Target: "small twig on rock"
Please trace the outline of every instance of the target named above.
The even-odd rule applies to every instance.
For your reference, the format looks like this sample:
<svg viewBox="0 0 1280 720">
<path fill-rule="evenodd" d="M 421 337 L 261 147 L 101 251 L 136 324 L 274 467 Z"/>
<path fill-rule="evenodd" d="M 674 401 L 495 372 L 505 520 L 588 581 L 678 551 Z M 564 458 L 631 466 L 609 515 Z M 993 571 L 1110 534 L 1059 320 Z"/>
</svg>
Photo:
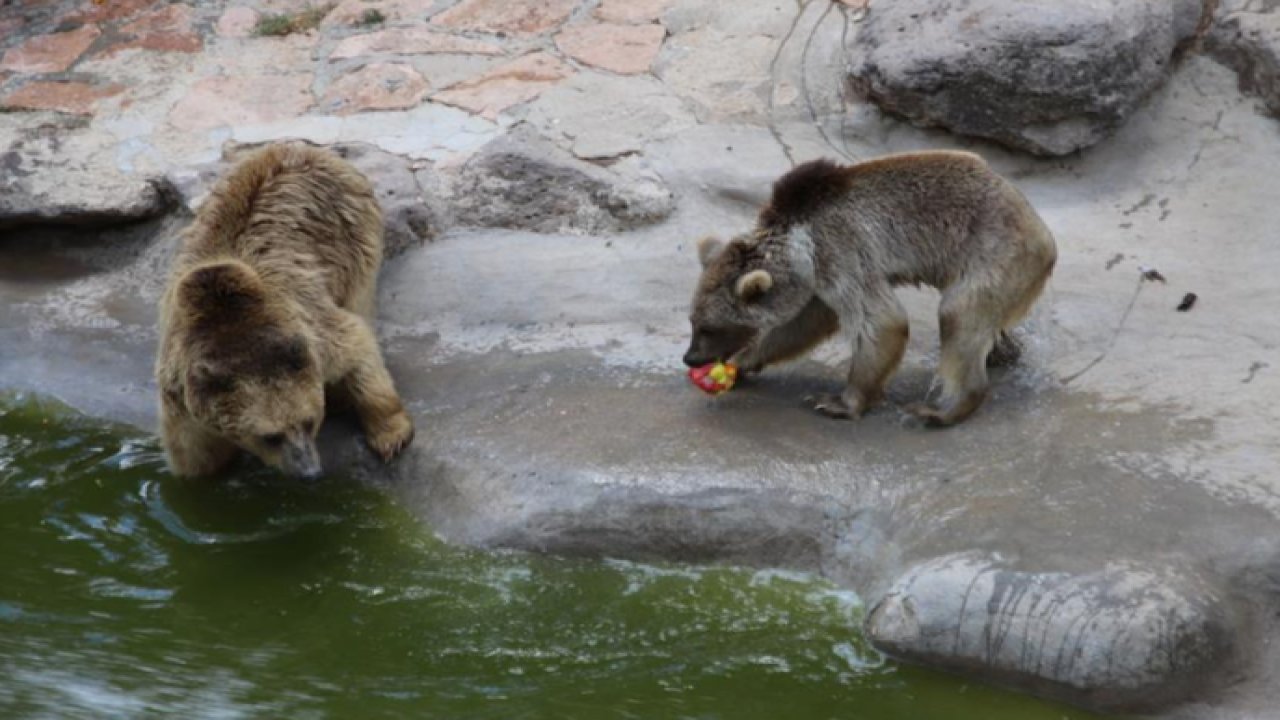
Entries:
<svg viewBox="0 0 1280 720">
<path fill-rule="evenodd" d="M 775 121 L 776 102 L 775 97 L 778 84 L 778 63 L 788 43 L 794 34 L 807 8 L 807 3 L 802 1 L 798 5 L 796 16 L 794 17 L 788 30 L 781 40 L 769 64 L 770 84 L 767 102 L 768 108 L 768 129 L 782 149 L 789 162 L 793 167 L 797 164 L 791 148 L 785 141 Z"/>
<path fill-rule="evenodd" d="M 1075 380 L 1100 363 L 1113 349 L 1141 292 L 1144 285 L 1147 280 L 1147 273 L 1149 269 L 1139 268 L 1141 274 L 1138 279 L 1132 296 L 1122 315 L 1122 316 L 1111 337 L 1106 348 L 1093 360 L 1080 370 L 1062 379 L 1061 384 L 1065 385 Z"/>
<path fill-rule="evenodd" d="M 819 118 L 812 97 L 808 83 L 807 70 L 807 61 L 814 38 L 831 12 L 836 6 L 831 3 L 818 18 L 808 36 L 802 49 L 799 64 L 802 97 L 804 98 L 811 121 L 817 129 L 826 145 L 839 154 L 843 155 L 847 160 L 856 161 L 856 159 L 850 156 L 841 148 L 835 145 L 822 122 Z"/>
</svg>

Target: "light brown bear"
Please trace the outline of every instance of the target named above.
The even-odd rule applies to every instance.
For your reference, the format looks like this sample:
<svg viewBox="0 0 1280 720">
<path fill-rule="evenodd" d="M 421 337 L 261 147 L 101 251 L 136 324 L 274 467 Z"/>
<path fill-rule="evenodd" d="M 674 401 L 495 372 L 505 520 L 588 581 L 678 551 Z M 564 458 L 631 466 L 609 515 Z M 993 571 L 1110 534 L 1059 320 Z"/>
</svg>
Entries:
<svg viewBox="0 0 1280 720">
<path fill-rule="evenodd" d="M 1053 236 L 1022 194 L 977 156 L 966 152 L 935 151 L 895 155 L 844 167 L 823 160 L 800 165 L 779 179 L 754 231 L 724 244 L 709 237 L 698 244 L 703 270 L 692 305 L 692 340 L 683 361 L 691 366 L 732 359 L 747 373 L 803 354 L 843 326 L 853 338 L 853 356 L 845 392 L 816 399 L 815 409 L 834 418 L 856 418 L 882 399 L 884 387 L 903 356 L 909 333 L 907 315 L 892 289 L 902 284 L 925 285 L 940 289 L 941 395 L 936 405 L 918 404 L 908 408 L 934 427 L 961 422 L 978 408 L 988 392 L 987 364 L 1016 359 L 1019 348 L 1006 333 L 1027 314 L 1047 282 L 1057 258 Z"/>
<path fill-rule="evenodd" d="M 186 231 L 160 307 L 160 343 L 155 372 L 160 392 L 161 435 L 171 470 L 181 476 L 203 476 L 218 473 L 243 449 L 292 477 L 316 478 L 322 469 L 314 439 L 324 418 L 326 386 L 339 390 L 352 404 L 372 450 L 388 461 L 409 444 L 415 431 L 386 369 L 371 327 L 377 276 L 383 253 L 383 218 L 368 180 L 350 165 L 329 152 L 301 144 L 277 144 L 252 152 L 218 182 Z"/>
</svg>

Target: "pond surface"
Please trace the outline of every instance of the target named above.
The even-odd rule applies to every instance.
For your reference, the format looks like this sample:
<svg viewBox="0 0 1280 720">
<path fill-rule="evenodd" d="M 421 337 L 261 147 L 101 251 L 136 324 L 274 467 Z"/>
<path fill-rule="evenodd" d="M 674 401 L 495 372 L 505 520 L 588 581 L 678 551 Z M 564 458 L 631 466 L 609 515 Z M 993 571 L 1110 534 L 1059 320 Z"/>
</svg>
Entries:
<svg viewBox="0 0 1280 720">
<path fill-rule="evenodd" d="M 180 482 L 166 475 L 155 439 L 138 432 L 75 416 L 50 403 L 0 394 L 0 718 L 533 718 L 598 720 L 612 718 L 951 720 L 1082 720 L 1085 713 L 894 664 L 870 648 L 858 633 L 862 609 L 855 595 L 809 576 L 778 572 L 562 560 L 525 554 L 478 552 L 446 546 L 379 490 L 334 478 L 312 487 L 285 485 L 264 472 L 215 483 Z"/>
</svg>

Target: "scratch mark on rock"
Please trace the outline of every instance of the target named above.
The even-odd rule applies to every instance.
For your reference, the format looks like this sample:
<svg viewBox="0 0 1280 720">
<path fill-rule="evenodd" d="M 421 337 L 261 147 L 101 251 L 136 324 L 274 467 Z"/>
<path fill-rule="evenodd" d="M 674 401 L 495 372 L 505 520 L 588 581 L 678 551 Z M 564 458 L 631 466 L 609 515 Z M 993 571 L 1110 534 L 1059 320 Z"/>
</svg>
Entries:
<svg viewBox="0 0 1280 720">
<path fill-rule="evenodd" d="M 1155 200 L 1155 195 L 1152 193 L 1147 193 L 1142 199 L 1127 210 L 1123 211 L 1123 215 L 1128 216 L 1149 205 Z"/>
<path fill-rule="evenodd" d="M 1104 360 L 1114 347 L 1133 309 L 1145 283 L 1144 277 L 1140 275 L 1136 283 L 1135 290 L 1118 323 L 1105 349 L 1095 358 L 1083 368 L 1061 380 L 1063 385 L 1068 384 L 1083 375 Z"/>
<path fill-rule="evenodd" d="M 1247 384 L 1251 382 L 1259 371 L 1270 366 L 1265 362 L 1254 361 L 1249 367 L 1247 377 L 1240 382 L 1243 384 Z"/>
</svg>

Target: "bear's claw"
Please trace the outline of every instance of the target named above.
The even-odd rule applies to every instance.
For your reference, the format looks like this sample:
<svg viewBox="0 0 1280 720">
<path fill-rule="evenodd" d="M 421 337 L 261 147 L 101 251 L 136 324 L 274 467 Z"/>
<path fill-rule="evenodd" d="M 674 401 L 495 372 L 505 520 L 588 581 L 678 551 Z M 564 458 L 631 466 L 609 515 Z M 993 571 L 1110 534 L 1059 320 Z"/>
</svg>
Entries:
<svg viewBox="0 0 1280 720">
<path fill-rule="evenodd" d="M 944 427 L 949 424 L 941 411 L 925 403 L 913 403 L 904 407 L 906 412 L 922 420 L 927 427 Z"/>
<path fill-rule="evenodd" d="M 846 402 L 842 396 L 833 394 L 824 394 L 816 396 L 812 396 L 806 399 L 813 404 L 813 409 L 825 416 L 835 419 L 854 419 L 860 414 Z"/>
<path fill-rule="evenodd" d="M 415 434 L 415 429 L 412 421 L 406 412 L 402 411 L 382 423 L 377 430 L 371 430 L 366 433 L 366 440 L 373 451 L 385 462 L 389 462 L 401 453 L 413 441 Z"/>
</svg>

